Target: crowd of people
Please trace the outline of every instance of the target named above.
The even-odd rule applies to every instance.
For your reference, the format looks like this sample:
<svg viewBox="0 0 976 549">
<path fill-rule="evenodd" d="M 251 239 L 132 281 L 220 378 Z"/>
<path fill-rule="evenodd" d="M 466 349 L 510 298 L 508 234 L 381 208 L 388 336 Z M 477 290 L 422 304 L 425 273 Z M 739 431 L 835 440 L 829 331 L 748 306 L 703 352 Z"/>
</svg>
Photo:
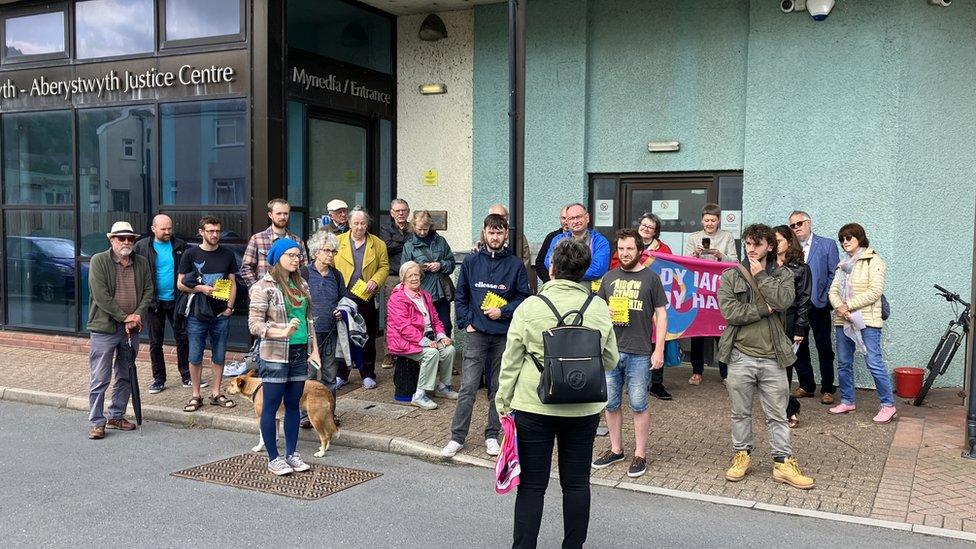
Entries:
<svg viewBox="0 0 976 549">
<path fill-rule="evenodd" d="M 517 256 L 510 251 L 508 211 L 494 204 L 484 219 L 479 240 L 461 264 L 426 210 L 412 212 L 404 199 L 390 203 L 390 221 L 373 234 L 371 215 L 338 199 L 329 202 L 319 230 L 306 243 L 287 229 L 291 206 L 281 198 L 268 203 L 269 227 L 250 238 L 240 266 L 233 252 L 220 244 L 221 221 L 206 215 L 199 222 L 200 245 L 193 247 L 173 235 L 172 220 L 163 213 L 152 219 L 151 234 L 141 239 L 127 222 L 116 222 L 107 235 L 111 248 L 91 258 L 90 285 L 91 377 L 89 438 L 104 438 L 106 428 L 134 430 L 123 414 L 131 389 L 128 373 L 114 358 L 124 344 L 138 348 L 138 334 L 147 323 L 153 376 L 149 393 L 164 391 L 167 377 L 162 348 L 165 323 L 169 322 L 176 340 L 178 373 L 191 394 L 183 410 L 192 413 L 205 405 L 233 408 L 237 403 L 222 392 L 226 342 L 238 290 L 249 292 L 248 328 L 254 339 L 265 402 L 260 423 L 272 474 L 284 475 L 309 469 L 297 451 L 298 428 L 309 425 L 298 405 L 306 379 L 316 379 L 334 393 L 357 370 L 363 389 L 376 388 L 377 339 L 382 309 L 386 310 L 384 368 L 392 367 L 398 357 L 420 365 L 410 404 L 424 411 L 438 408 L 438 401 L 456 401 L 450 436 L 442 456 L 451 458 L 465 446 L 478 390 L 484 385 L 489 404 L 483 444 L 488 455 L 499 455 L 500 416 L 514 413 L 521 470 L 515 513 L 515 547 L 534 547 L 539 528 L 555 443 L 564 501 L 565 547 L 579 547 L 585 541 L 589 514 L 589 473 L 626 460 L 622 406 L 625 388 L 634 423 L 635 441 L 627 475 L 636 478 L 647 470 L 646 447 L 650 427 L 649 396 L 670 401 L 663 375 L 668 342 L 666 293 L 660 277 L 649 266 L 656 255 L 673 253 L 661 239 L 662 220 L 649 211 L 610 240 L 591 228 L 587 207 L 576 202 L 560 209 L 558 228 L 547 235 L 533 262 L 525 235 L 518 234 Z M 690 338 L 691 386 L 702 385 L 707 345 L 713 345 L 730 401 L 732 459 L 725 476 L 731 482 L 742 480 L 751 469 L 753 400 L 757 392 L 766 419 L 775 480 L 805 490 L 815 486 L 801 471 L 790 444 L 790 429 L 799 425 L 800 400 L 817 396 L 809 342 L 815 339 L 820 373 L 820 401 L 832 415 L 854 411 L 853 352 L 864 353 L 882 405 L 873 420 L 883 424 L 896 417 L 890 379 L 881 357 L 880 336 L 887 310 L 883 295 L 886 266 L 859 223 L 846 224 L 837 232 L 843 258 L 832 240 L 813 233 L 811 215 L 795 210 L 784 225 L 751 224 L 741 232 L 744 257 L 740 263 L 734 235 L 719 228 L 720 207 L 708 203 L 701 211 L 702 230 L 685 237 L 684 256 L 731 263 L 720 278 L 716 300 L 727 325 L 720 338 Z M 551 405 L 540 400 L 538 358 L 544 356 L 543 333 L 559 322 L 553 313 L 582 309 L 580 324 L 601 332 L 607 401 Z M 593 452 L 601 411 L 609 431 L 609 447 L 594 460 Z M 278 456 L 274 415 L 283 402 L 286 455 Z M 457 389 L 455 384 L 453 330 L 463 332 L 464 343 Z M 211 355 L 210 392 L 204 400 L 203 355 L 208 343 Z M 106 419 L 103 409 L 106 389 L 114 376 L 115 388 Z M 833 329 L 840 397 L 835 400 Z M 790 391 L 794 372 L 799 385 Z"/>
</svg>

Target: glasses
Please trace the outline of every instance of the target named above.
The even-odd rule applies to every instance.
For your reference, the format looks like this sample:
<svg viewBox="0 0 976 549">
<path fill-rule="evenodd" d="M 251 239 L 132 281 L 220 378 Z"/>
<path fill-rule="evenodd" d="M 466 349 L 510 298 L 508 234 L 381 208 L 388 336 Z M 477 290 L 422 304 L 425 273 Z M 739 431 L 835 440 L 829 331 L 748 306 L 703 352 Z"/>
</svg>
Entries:
<svg viewBox="0 0 976 549">
<path fill-rule="evenodd" d="M 336 251 L 335 249 L 329 249 L 323 248 L 319 250 L 319 252 L 324 253 L 328 255 L 333 255 L 337 252 Z"/>
<path fill-rule="evenodd" d="M 567 221 L 572 222 L 573 222 L 585 219 L 585 214 L 580 214 L 582 215 L 571 216 L 566 218 Z"/>
<path fill-rule="evenodd" d="M 394 209 L 390 211 L 393 213 L 400 214 L 404 214 L 409 213 L 409 210 L 407 209 Z"/>
<path fill-rule="evenodd" d="M 652 232 L 656 230 L 656 226 L 652 224 L 648 224 L 642 223 L 640 225 L 639 223 L 639 228 L 645 229 Z"/>
<path fill-rule="evenodd" d="M 297 259 L 301 258 L 301 254 L 292 252 L 290 253 L 286 253 L 282 254 L 283 257 L 287 257 L 293 260 L 297 260 Z"/>
<path fill-rule="evenodd" d="M 850 235 L 845 235 L 838 238 L 839 242 L 844 243 L 850 240 L 854 239 L 854 237 Z"/>
<path fill-rule="evenodd" d="M 116 236 L 112 238 L 114 238 L 122 242 L 135 242 L 137 237 L 133 236 Z"/>
<path fill-rule="evenodd" d="M 803 220 L 798 222 L 792 223 L 788 225 L 791 229 L 797 229 L 803 225 L 803 224 L 808 222 L 810 220 Z"/>
</svg>

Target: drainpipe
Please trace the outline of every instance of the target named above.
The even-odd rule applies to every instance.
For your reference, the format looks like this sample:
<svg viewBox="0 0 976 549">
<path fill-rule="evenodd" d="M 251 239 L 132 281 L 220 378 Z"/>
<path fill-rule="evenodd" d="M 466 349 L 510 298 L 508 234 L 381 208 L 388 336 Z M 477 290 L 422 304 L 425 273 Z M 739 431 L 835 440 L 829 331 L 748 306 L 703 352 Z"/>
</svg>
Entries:
<svg viewBox="0 0 976 549">
<path fill-rule="evenodd" d="M 524 126 L 525 104 L 525 40 L 526 0 L 508 0 L 509 31 L 508 35 L 509 73 L 509 113 L 510 133 L 509 176 L 509 244 L 512 254 L 516 257 L 520 257 L 521 238 L 524 213 Z"/>
<path fill-rule="evenodd" d="M 965 370 L 965 381 L 967 392 L 967 406 L 966 437 L 965 450 L 961 456 L 970 459 L 976 459 L 976 379 L 974 379 L 974 345 L 973 322 L 974 316 L 971 310 L 970 315 L 970 326 L 966 341 Z M 971 288 L 970 301 L 973 302 L 976 297 L 976 230 L 974 230 L 974 237 L 973 246 L 974 260 L 971 275 Z"/>
</svg>

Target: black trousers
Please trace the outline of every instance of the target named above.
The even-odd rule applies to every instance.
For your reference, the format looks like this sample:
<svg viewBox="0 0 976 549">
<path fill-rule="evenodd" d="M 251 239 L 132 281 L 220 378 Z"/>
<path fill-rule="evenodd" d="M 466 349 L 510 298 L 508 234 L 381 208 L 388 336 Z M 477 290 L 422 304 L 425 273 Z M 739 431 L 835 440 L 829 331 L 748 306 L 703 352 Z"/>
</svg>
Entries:
<svg viewBox="0 0 976 549">
<path fill-rule="evenodd" d="M 177 367 L 183 381 L 190 381 L 190 376 L 188 366 L 188 342 L 185 317 L 175 314 L 175 301 L 159 301 L 156 309 L 150 308 L 147 315 L 147 323 L 150 345 L 150 356 L 154 381 L 166 382 L 166 370 L 163 352 L 163 348 L 165 329 L 165 324 L 168 320 L 173 330 L 177 351 Z"/>
<path fill-rule="evenodd" d="M 712 337 L 692 337 L 690 340 L 690 359 L 693 369 L 693 373 L 700 375 L 704 373 L 704 347 L 706 340 L 719 339 Z M 727 378 L 727 363 L 719 362 L 720 375 L 723 380 Z"/>
<path fill-rule="evenodd" d="M 445 334 L 450 339 L 452 335 L 451 308 L 451 301 L 441 300 L 439 301 L 434 301 L 434 306 L 439 319 L 444 326 Z"/>
<path fill-rule="evenodd" d="M 832 319 L 832 310 L 829 306 L 823 308 L 811 307 L 809 312 L 810 334 L 801 343 L 797 352 L 797 359 L 794 365 L 800 387 L 811 394 L 817 390 L 810 355 L 810 341 L 811 337 L 815 340 L 819 361 L 819 367 L 821 375 L 821 393 L 835 393 L 837 389 L 835 383 L 834 364 L 835 356 L 831 341 Z"/>
<path fill-rule="evenodd" d="M 563 496 L 564 549 L 582 547 L 587 537 L 590 509 L 590 470 L 596 429 L 599 423 L 599 414 L 580 417 L 548 416 L 516 410 L 515 417 L 521 471 L 514 512 L 514 534 L 513 549 L 536 548 L 544 507 L 544 497 L 549 481 L 554 442 L 558 440 L 558 456 L 559 478 Z"/>
</svg>

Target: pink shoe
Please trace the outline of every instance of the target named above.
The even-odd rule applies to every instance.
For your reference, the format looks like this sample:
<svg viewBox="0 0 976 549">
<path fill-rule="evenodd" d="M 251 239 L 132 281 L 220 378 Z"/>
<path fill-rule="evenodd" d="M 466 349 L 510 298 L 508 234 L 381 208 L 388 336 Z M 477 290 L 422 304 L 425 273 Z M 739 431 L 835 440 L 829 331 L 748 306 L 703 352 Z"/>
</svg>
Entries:
<svg viewBox="0 0 976 549">
<path fill-rule="evenodd" d="M 855 410 L 857 407 L 853 404 L 848 404 L 842 403 L 829 409 L 827 413 L 834 414 L 843 414 L 851 412 Z"/>
<path fill-rule="evenodd" d="M 882 406 L 877 414 L 873 419 L 874 422 L 880 424 L 884 424 L 889 422 L 893 419 L 897 418 L 897 411 L 895 406 Z"/>
</svg>

